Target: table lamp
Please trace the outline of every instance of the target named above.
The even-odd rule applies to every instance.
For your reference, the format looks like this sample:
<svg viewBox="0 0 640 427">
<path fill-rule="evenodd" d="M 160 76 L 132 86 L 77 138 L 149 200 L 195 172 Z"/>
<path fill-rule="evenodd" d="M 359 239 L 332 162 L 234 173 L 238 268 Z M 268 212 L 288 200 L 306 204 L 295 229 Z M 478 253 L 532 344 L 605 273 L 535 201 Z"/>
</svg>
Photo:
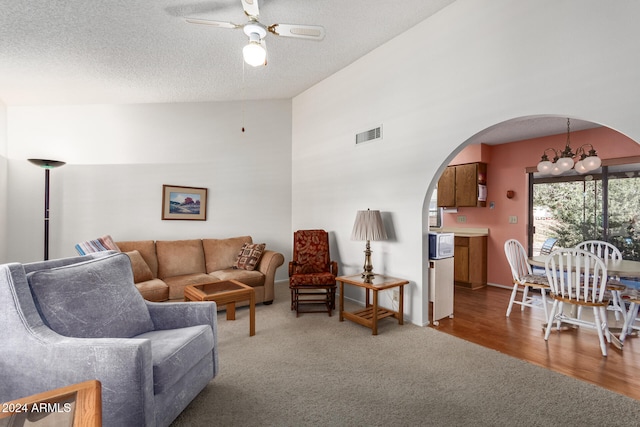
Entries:
<svg viewBox="0 0 640 427">
<path fill-rule="evenodd" d="M 387 240 L 387 235 L 379 210 L 367 210 L 358 211 L 350 240 L 362 241 L 366 241 L 365 259 L 362 276 L 365 283 L 372 283 L 372 279 L 375 277 L 371 261 L 370 241 Z"/>
</svg>

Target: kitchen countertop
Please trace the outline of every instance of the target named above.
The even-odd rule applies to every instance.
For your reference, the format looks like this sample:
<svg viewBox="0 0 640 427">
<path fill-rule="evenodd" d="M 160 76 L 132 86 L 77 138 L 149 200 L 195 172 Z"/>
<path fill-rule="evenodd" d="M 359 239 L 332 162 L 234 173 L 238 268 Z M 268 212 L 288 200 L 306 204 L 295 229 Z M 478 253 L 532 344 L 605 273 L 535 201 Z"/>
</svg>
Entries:
<svg viewBox="0 0 640 427">
<path fill-rule="evenodd" d="M 462 237 L 472 237 L 489 236 L 489 229 L 487 228 L 448 227 L 443 227 L 441 228 L 432 228 L 428 231 L 437 232 L 447 232 L 454 233 L 455 236 Z"/>
</svg>

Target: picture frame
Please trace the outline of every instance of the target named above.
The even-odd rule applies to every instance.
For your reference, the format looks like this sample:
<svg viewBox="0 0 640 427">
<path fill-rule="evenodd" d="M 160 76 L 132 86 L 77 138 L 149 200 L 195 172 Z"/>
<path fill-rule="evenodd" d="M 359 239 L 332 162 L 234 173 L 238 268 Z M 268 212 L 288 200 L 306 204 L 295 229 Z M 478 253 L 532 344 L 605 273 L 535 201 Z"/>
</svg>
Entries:
<svg viewBox="0 0 640 427">
<path fill-rule="evenodd" d="M 207 188 L 179 186 L 175 185 L 163 185 L 162 208 L 162 220 L 193 220 L 206 221 L 207 215 Z"/>
</svg>

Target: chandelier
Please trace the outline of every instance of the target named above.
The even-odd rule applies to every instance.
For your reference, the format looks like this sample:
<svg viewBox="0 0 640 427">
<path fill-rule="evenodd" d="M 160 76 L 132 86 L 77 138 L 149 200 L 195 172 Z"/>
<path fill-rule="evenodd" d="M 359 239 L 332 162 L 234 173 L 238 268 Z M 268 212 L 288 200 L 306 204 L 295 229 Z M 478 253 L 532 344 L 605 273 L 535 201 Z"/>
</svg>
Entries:
<svg viewBox="0 0 640 427">
<path fill-rule="evenodd" d="M 579 147 L 574 154 L 570 146 L 570 119 L 567 117 L 567 139 L 565 148 L 561 151 L 551 148 L 545 149 L 540 161 L 537 166 L 537 171 L 543 174 L 559 175 L 573 168 L 578 172 L 582 174 L 597 169 L 601 166 L 601 160 L 598 156 L 594 148 L 591 144 L 585 144 Z M 554 157 L 551 162 L 547 154 L 548 150 L 554 152 Z M 579 160 L 575 162 L 574 158 Z M 590 148 L 587 152 L 586 148 Z"/>
</svg>

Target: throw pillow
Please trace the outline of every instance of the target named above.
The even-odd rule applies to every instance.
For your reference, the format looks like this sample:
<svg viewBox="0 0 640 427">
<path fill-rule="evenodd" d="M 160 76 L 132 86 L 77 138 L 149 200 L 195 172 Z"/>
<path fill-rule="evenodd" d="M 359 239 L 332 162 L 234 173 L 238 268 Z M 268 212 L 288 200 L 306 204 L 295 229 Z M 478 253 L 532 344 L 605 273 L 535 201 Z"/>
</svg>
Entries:
<svg viewBox="0 0 640 427">
<path fill-rule="evenodd" d="M 57 268 L 32 272 L 27 277 L 37 307 L 46 325 L 61 335 L 82 338 L 130 338 L 153 329 L 153 323 L 143 298 L 134 285 L 131 264 L 126 254 L 119 253 L 84 262 Z"/>
<path fill-rule="evenodd" d="M 105 235 L 96 239 L 90 240 L 76 244 L 75 247 L 77 251 L 80 255 L 84 255 L 97 252 L 112 250 L 119 252 L 121 251 L 110 235 Z"/>
<path fill-rule="evenodd" d="M 150 268 L 138 250 L 132 250 L 134 251 L 125 252 L 130 260 L 133 273 L 133 277 L 134 283 L 138 283 L 154 279 Z"/>
<path fill-rule="evenodd" d="M 266 245 L 265 243 L 258 244 L 254 244 L 244 243 L 239 253 L 236 261 L 233 267 L 237 269 L 242 269 L 250 271 L 254 270 L 258 263 L 265 249 Z"/>
</svg>

